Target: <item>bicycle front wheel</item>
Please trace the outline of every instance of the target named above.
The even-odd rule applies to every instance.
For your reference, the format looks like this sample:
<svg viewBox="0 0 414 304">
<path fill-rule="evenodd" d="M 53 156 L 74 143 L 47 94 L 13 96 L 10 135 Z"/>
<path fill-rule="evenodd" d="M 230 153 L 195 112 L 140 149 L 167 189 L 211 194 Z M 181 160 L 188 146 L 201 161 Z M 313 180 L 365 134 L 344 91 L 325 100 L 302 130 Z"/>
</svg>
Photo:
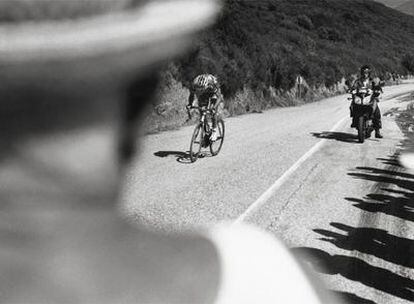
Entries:
<svg viewBox="0 0 414 304">
<path fill-rule="evenodd" d="M 217 131 L 215 132 L 218 132 L 216 140 L 210 143 L 210 150 L 212 155 L 215 156 L 219 153 L 223 144 L 225 133 L 225 127 L 224 122 L 222 119 L 218 119 L 217 124 Z"/>
<path fill-rule="evenodd" d="M 201 149 L 203 138 L 203 130 L 201 125 L 200 124 L 195 127 L 192 137 L 191 141 L 189 154 L 191 162 L 195 162 L 199 156 Z"/>
</svg>

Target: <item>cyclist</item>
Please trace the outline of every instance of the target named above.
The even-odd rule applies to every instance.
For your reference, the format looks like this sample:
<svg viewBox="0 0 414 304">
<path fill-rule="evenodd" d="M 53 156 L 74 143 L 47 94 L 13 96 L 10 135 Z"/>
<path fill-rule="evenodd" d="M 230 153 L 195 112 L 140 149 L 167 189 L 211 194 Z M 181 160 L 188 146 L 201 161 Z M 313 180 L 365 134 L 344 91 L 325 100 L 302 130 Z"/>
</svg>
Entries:
<svg viewBox="0 0 414 304">
<path fill-rule="evenodd" d="M 199 107 L 206 107 L 210 106 L 213 110 L 214 108 L 213 115 L 211 140 L 213 141 L 217 140 L 217 122 L 219 114 L 219 108 L 222 104 L 222 96 L 219 83 L 217 79 L 214 75 L 208 74 L 201 74 L 194 78 L 191 85 L 187 108 L 188 112 L 193 106 L 195 98 L 196 99 Z"/>
<path fill-rule="evenodd" d="M 381 86 L 379 79 L 375 79 L 375 82 L 371 77 L 371 68 L 367 65 L 363 65 L 360 70 L 360 75 L 358 79 L 353 83 L 351 90 L 353 97 L 351 105 L 351 115 L 353 118 L 351 127 L 356 127 L 356 122 L 353 116 L 353 107 L 355 95 L 359 92 L 365 91 L 372 96 L 370 102 L 373 108 L 373 115 L 372 120 L 376 138 L 384 138 L 380 132 L 382 126 L 380 110 L 378 106 L 379 98 L 380 94 L 383 92 Z"/>
</svg>

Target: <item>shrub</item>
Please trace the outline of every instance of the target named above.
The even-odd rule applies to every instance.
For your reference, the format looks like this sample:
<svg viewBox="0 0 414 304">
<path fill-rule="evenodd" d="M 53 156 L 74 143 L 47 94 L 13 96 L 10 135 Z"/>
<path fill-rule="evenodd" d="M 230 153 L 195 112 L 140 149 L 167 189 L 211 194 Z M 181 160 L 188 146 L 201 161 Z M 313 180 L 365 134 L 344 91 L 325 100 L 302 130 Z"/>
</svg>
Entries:
<svg viewBox="0 0 414 304">
<path fill-rule="evenodd" d="M 306 15 L 302 15 L 304 14 L 297 16 L 297 21 L 296 21 L 298 25 L 307 30 L 311 30 L 314 27 L 311 19 Z"/>
<path fill-rule="evenodd" d="M 409 73 L 413 74 L 414 72 L 414 55 L 412 54 L 407 54 L 403 57 L 402 61 L 402 65 Z"/>
<path fill-rule="evenodd" d="M 335 42 L 343 41 L 345 40 L 337 29 L 323 26 L 317 29 L 319 30 L 317 31 L 319 38 L 326 40 L 329 40 Z"/>
</svg>

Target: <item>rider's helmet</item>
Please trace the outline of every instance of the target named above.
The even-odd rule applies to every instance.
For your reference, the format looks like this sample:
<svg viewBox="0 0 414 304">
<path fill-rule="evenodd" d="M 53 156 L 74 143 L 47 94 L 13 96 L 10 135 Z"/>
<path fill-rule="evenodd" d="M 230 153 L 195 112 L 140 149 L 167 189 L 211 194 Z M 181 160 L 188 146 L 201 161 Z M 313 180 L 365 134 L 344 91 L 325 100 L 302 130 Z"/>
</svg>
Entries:
<svg viewBox="0 0 414 304">
<path fill-rule="evenodd" d="M 369 77 L 371 73 L 371 69 L 369 65 L 363 65 L 360 70 L 361 76 L 365 76 L 365 74 L 368 78 Z"/>
<path fill-rule="evenodd" d="M 208 86 L 209 82 L 209 75 L 207 74 L 204 74 L 197 76 L 194 83 L 196 87 L 201 88 L 206 88 Z"/>
</svg>

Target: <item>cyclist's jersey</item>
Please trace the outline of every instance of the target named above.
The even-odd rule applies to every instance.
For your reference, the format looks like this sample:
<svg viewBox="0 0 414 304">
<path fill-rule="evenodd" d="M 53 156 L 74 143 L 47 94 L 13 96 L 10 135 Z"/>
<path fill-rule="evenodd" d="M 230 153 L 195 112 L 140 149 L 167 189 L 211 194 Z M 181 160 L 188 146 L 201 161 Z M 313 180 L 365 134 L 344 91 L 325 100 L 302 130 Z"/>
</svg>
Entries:
<svg viewBox="0 0 414 304">
<path fill-rule="evenodd" d="M 203 74 L 198 76 L 193 80 L 192 85 L 190 90 L 192 95 L 195 95 L 200 106 L 207 106 L 210 99 L 216 100 L 219 99 L 220 94 L 220 88 L 219 83 L 216 77 L 210 74 Z"/>
</svg>

